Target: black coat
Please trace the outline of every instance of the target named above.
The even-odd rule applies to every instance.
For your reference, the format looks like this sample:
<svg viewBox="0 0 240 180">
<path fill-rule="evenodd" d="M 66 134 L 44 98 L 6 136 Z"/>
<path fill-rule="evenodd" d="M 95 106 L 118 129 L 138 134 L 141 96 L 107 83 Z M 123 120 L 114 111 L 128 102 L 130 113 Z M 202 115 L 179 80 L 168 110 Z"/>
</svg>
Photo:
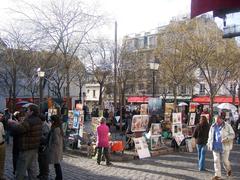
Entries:
<svg viewBox="0 0 240 180">
<path fill-rule="evenodd" d="M 193 136 L 196 140 L 196 144 L 202 145 L 206 145 L 208 140 L 208 136 L 210 127 L 209 125 L 205 125 L 203 126 L 197 125 L 194 131 Z"/>
</svg>

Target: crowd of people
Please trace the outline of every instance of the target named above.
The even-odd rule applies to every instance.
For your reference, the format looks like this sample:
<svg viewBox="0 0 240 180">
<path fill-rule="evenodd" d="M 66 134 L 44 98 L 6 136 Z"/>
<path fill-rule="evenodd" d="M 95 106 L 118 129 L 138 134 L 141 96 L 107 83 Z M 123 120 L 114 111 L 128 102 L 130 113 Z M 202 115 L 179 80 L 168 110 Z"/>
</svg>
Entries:
<svg viewBox="0 0 240 180">
<path fill-rule="evenodd" d="M 56 180 L 63 180 L 61 164 L 63 149 L 63 143 L 64 131 L 63 131 L 61 118 L 57 115 L 52 115 L 49 123 L 45 116 L 39 113 L 39 108 L 35 105 L 29 105 L 26 112 L 16 112 L 12 115 L 6 108 L 4 113 L 0 113 L 0 180 L 3 180 L 5 157 L 9 154 L 6 154 L 6 148 L 5 144 L 9 144 L 9 137 L 12 136 L 13 141 L 12 154 L 13 173 L 17 180 L 23 180 L 27 175 L 29 179 L 34 179 L 47 180 L 49 176 L 49 165 L 53 165 L 55 170 Z M 227 173 L 227 176 L 231 176 L 232 172 L 229 158 L 230 152 L 233 146 L 233 142 L 236 137 L 235 136 L 236 129 L 239 129 L 240 120 L 237 121 L 235 129 L 232 127 L 231 123 L 227 122 L 225 112 L 221 112 L 216 119 L 211 125 L 205 115 L 201 115 L 199 120 L 193 133 L 193 138 L 196 139 L 198 158 L 198 167 L 199 171 L 206 171 L 205 160 L 205 156 L 208 148 L 213 153 L 215 176 L 211 179 L 216 180 L 221 179 L 221 160 L 223 161 L 224 167 Z M 97 157 L 97 163 L 99 166 L 104 156 L 107 166 L 111 165 L 109 154 L 109 119 L 114 116 L 105 109 L 103 116 L 99 118 L 99 125 L 97 128 L 97 140 L 96 145 L 98 154 Z M 139 112 L 123 111 L 122 109 L 123 117 L 127 119 L 127 126 L 126 133 L 131 130 L 131 117 Z M 116 117 L 120 112 L 117 111 L 115 114 Z"/>
<path fill-rule="evenodd" d="M 63 143 L 63 138 L 62 121 L 58 115 L 52 115 L 49 123 L 45 116 L 40 114 L 38 106 L 32 104 L 27 107 L 27 111 L 21 112 L 16 111 L 13 115 L 8 112 L 6 108 L 4 114 L 0 114 L 0 180 L 3 180 L 4 170 L 5 157 L 10 155 L 6 153 L 5 144 L 9 144 L 9 137 L 12 136 L 13 142 L 12 150 L 12 154 L 13 174 L 17 180 L 22 180 L 26 177 L 31 180 L 36 179 L 47 180 L 49 176 L 49 165 L 53 164 L 55 169 L 56 180 L 62 180 L 62 172 L 60 163 L 62 159 Z"/>
</svg>

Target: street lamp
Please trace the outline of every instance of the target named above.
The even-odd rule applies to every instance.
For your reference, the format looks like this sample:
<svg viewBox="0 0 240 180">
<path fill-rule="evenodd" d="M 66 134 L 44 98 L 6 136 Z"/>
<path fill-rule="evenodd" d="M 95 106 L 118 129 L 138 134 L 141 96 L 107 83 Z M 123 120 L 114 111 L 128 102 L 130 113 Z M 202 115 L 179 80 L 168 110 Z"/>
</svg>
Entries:
<svg viewBox="0 0 240 180">
<path fill-rule="evenodd" d="M 40 68 L 38 68 L 37 73 L 38 73 L 39 81 L 40 82 L 39 85 L 39 104 L 40 114 L 42 110 L 43 95 L 43 81 L 45 74 L 45 72 L 40 70 L 42 69 Z"/>
<path fill-rule="evenodd" d="M 153 85 L 152 83 L 153 86 L 153 90 L 152 88 L 153 93 L 152 91 L 152 96 L 155 97 L 155 71 L 157 71 L 159 67 L 159 60 L 155 57 L 154 61 L 149 63 L 150 67 L 150 68 L 153 72 L 153 76 L 152 79 L 153 77 L 152 81 Z"/>
</svg>

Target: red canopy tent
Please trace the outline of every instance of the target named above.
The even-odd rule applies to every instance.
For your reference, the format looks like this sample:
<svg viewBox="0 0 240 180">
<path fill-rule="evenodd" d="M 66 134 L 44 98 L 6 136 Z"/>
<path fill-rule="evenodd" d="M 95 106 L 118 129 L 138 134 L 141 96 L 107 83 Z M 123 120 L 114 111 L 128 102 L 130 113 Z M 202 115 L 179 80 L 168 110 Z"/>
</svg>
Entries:
<svg viewBox="0 0 240 180">
<path fill-rule="evenodd" d="M 231 100 L 233 100 L 232 97 L 226 96 L 215 96 L 214 101 L 214 103 L 230 103 L 234 102 Z M 210 102 L 210 97 L 208 96 L 197 96 L 199 97 L 194 97 L 192 100 L 192 102 L 196 102 L 202 104 L 209 104 Z M 239 100 L 236 96 L 235 100 L 235 104 L 238 105 L 239 101 Z"/>
<path fill-rule="evenodd" d="M 223 14 L 229 12 L 233 11 L 238 9 L 239 11 L 240 5 L 240 1 L 238 0 L 191 0 L 191 18 L 195 18 L 194 17 L 199 15 L 210 11 L 214 11 L 214 14 L 217 16 L 221 15 L 223 12 Z M 220 12 L 222 13 L 219 13 Z"/>
<path fill-rule="evenodd" d="M 128 100 L 129 104 L 130 102 L 135 103 L 148 103 L 148 98 L 150 97 L 146 96 L 130 96 L 129 98 L 128 96 Z"/>
</svg>

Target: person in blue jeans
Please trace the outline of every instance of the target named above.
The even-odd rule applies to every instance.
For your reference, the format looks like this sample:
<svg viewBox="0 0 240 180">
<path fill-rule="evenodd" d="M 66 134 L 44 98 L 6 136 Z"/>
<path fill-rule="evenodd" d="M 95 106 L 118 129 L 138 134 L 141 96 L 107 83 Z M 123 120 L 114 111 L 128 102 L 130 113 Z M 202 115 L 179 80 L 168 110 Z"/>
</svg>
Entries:
<svg viewBox="0 0 240 180">
<path fill-rule="evenodd" d="M 206 146 L 208 139 L 208 137 L 210 126 L 206 117 L 205 116 L 201 116 L 199 124 L 196 127 L 194 131 L 193 136 L 196 140 L 196 143 L 198 155 L 198 165 L 199 171 L 205 171 L 205 162 Z"/>
</svg>

